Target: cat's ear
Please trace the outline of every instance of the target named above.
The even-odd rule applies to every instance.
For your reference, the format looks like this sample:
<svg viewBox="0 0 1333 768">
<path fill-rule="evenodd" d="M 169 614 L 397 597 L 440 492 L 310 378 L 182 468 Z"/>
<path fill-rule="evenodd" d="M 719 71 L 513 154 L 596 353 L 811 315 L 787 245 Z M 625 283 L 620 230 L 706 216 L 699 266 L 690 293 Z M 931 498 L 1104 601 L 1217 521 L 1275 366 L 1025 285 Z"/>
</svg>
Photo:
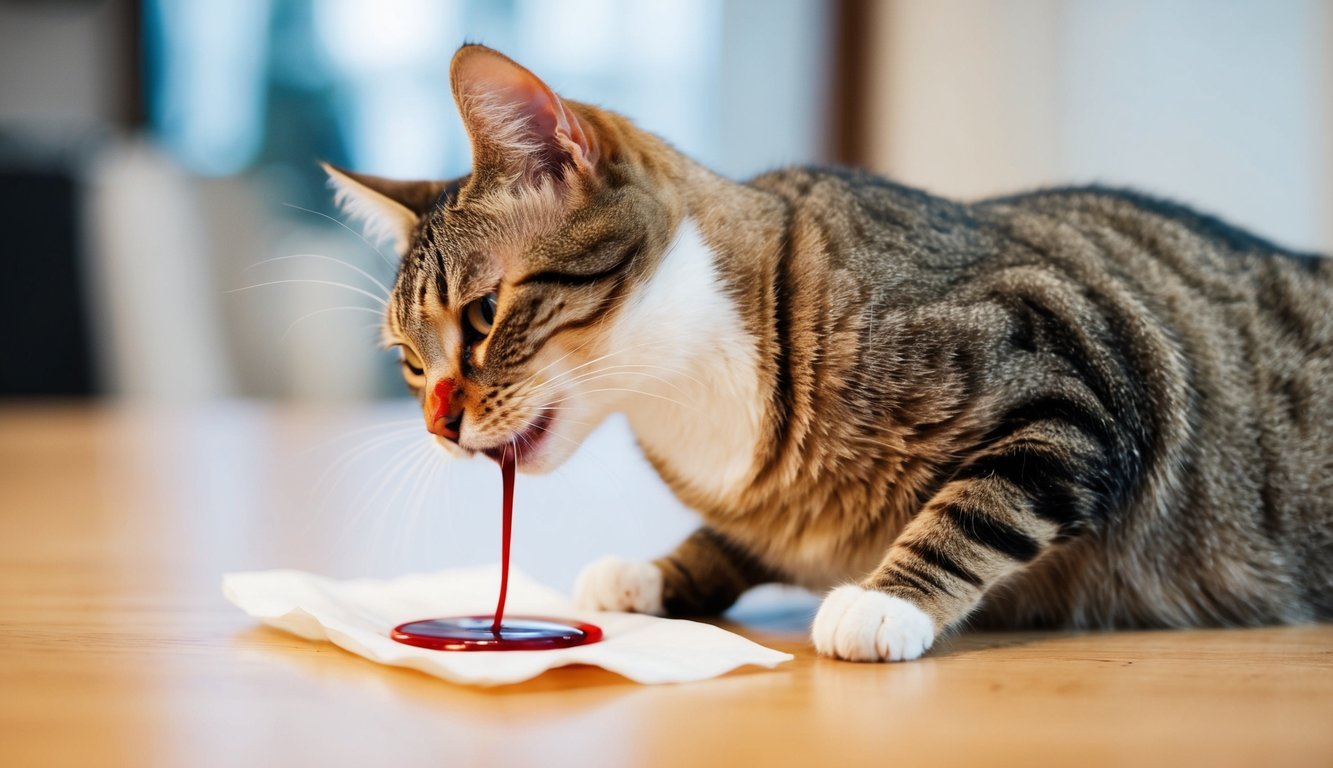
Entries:
<svg viewBox="0 0 1333 768">
<path fill-rule="evenodd" d="M 452 60 L 450 77 L 453 93 L 473 148 L 474 168 L 490 167 L 532 182 L 548 177 L 561 181 L 570 170 L 590 178 L 595 172 L 598 156 L 597 138 L 586 123 L 543 82 L 525 68 L 494 50 L 475 44 L 461 47 Z"/>
<path fill-rule="evenodd" d="M 420 218 L 429 211 L 447 186 L 445 181 L 401 181 L 348 171 L 325 163 L 321 164 L 334 191 L 334 200 L 347 216 L 360 221 L 369 237 L 380 240 L 389 239 L 394 241 L 400 250 L 405 249 Z"/>
</svg>

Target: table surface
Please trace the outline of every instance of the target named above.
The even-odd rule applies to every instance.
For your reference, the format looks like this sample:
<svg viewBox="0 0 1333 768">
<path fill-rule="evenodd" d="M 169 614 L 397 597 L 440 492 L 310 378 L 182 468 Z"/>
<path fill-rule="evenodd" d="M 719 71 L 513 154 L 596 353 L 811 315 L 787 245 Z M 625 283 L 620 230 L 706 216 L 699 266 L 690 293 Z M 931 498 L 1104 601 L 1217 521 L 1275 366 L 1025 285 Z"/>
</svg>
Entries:
<svg viewBox="0 0 1333 768">
<path fill-rule="evenodd" d="M 222 600 L 218 579 L 225 570 L 288 565 L 346 576 L 363 568 L 350 553 L 370 547 L 352 520 L 363 506 L 355 461 L 322 459 L 318 445 L 370 442 L 376 421 L 410 426 L 411 408 L 290 409 L 247 403 L 161 410 L 83 406 L 8 405 L 0 408 L 0 765 L 708 765 L 1000 764 L 1005 765 L 1333 765 L 1333 626 L 1105 634 L 965 634 L 943 642 L 922 661 L 896 665 L 851 664 L 815 657 L 804 631 L 813 600 L 778 597 L 725 623 L 728 628 L 797 657 L 776 670 L 744 670 L 701 683 L 644 687 L 592 667 L 559 669 L 525 684 L 492 689 L 457 687 L 419 673 L 374 665 L 326 643 L 308 642 L 258 625 Z M 547 569 L 547 581 L 567 581 L 566 559 L 588 535 L 548 520 L 524 551 L 542 573 L 541 555 L 562 562 Z M 613 538 L 688 526 L 673 517 L 665 523 L 607 522 Z M 430 545 L 364 568 L 384 571 L 435 550 Z M 550 486 L 597 498 L 579 474 Z M 403 460 L 396 454 L 370 458 L 390 481 Z M 482 465 L 462 464 L 453 478 L 463 494 Z M 458 535 L 477 563 L 489 560 L 467 529 Z M 472 515 L 487 536 L 496 513 L 490 505 Z M 439 490 L 424 480 L 410 491 L 427 500 Z M 659 492 L 630 486 L 622 490 L 630 499 Z M 376 503 L 401 508 L 401 494 Z"/>
</svg>

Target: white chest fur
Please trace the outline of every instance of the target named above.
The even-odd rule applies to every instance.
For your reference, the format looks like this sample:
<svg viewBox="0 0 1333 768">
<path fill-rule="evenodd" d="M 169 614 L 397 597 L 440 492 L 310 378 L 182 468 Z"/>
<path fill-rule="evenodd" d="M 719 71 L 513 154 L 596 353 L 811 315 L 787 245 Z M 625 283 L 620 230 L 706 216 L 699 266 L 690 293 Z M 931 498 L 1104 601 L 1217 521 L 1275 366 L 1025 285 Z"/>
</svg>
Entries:
<svg viewBox="0 0 1333 768">
<path fill-rule="evenodd" d="M 635 388 L 640 394 L 626 399 L 623 407 L 639 440 L 680 479 L 702 494 L 722 502 L 751 482 L 763 417 L 755 345 L 717 273 L 714 256 L 692 220 L 685 219 L 651 281 L 620 313 L 612 330 L 611 345 L 643 367 Z"/>
</svg>

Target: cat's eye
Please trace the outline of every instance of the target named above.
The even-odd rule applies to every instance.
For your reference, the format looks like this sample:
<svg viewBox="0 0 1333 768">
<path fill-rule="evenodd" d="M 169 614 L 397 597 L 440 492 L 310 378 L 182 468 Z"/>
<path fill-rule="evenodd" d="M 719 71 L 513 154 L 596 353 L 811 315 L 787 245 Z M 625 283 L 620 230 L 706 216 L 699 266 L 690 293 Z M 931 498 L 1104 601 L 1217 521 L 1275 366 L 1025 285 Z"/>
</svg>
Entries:
<svg viewBox="0 0 1333 768">
<path fill-rule="evenodd" d="M 406 372 L 412 377 L 420 377 L 424 376 L 424 366 L 418 357 L 404 346 L 400 348 L 401 353 L 400 360 L 401 364 Z"/>
<path fill-rule="evenodd" d="M 493 328 L 498 297 L 494 291 L 468 304 L 464 312 L 464 319 L 471 330 L 482 337 L 488 335 Z"/>
</svg>

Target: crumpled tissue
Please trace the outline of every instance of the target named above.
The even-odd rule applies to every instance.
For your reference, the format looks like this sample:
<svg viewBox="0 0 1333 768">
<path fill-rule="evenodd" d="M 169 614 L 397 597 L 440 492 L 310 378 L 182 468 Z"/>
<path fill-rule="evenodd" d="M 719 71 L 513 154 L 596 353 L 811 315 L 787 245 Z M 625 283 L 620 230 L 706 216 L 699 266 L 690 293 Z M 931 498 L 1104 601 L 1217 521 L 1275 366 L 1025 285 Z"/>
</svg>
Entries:
<svg viewBox="0 0 1333 768">
<path fill-rule="evenodd" d="M 438 651 L 401 644 L 389 638 L 392 628 L 409 621 L 450 616 L 491 614 L 499 581 L 497 565 L 404 576 L 390 580 L 332 580 L 292 569 L 225 574 L 222 588 L 227 599 L 264 624 L 313 640 L 328 640 L 346 650 L 378 663 L 415 669 L 455 683 L 490 686 L 522 682 L 553 668 L 576 664 L 595 665 L 643 684 L 687 682 L 715 677 L 747 664 L 771 668 L 794 657 L 765 647 L 713 625 L 634 614 L 578 611 L 569 599 L 515 571 L 511 571 L 506 613 L 557 617 L 595 623 L 604 630 L 604 640 L 590 645 L 547 651 Z"/>
</svg>

